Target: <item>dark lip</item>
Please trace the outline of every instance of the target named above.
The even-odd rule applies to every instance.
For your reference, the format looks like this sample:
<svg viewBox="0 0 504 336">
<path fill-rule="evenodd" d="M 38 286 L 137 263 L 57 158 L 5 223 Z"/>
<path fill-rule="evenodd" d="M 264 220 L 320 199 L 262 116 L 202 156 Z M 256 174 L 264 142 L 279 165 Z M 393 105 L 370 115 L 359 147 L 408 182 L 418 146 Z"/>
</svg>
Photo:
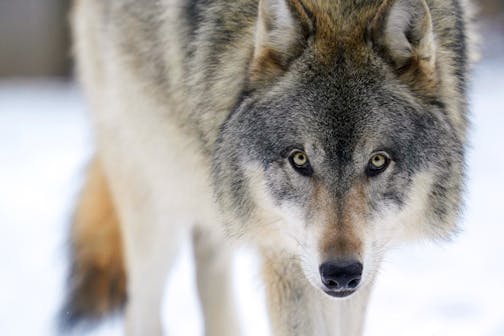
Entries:
<svg viewBox="0 0 504 336">
<path fill-rule="evenodd" d="M 355 290 L 351 291 L 334 291 L 324 290 L 324 292 L 328 295 L 332 297 L 339 298 L 343 298 L 347 297 L 356 292 Z"/>
</svg>

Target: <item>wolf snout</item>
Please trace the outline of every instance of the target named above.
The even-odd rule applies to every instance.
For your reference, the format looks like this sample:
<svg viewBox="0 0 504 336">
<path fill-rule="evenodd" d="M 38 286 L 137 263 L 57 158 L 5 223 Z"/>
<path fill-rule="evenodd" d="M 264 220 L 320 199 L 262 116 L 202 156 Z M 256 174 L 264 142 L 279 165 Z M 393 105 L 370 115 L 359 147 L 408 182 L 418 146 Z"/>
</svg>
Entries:
<svg viewBox="0 0 504 336">
<path fill-rule="evenodd" d="M 355 261 L 328 261 L 321 264 L 319 268 L 322 283 L 325 287 L 325 292 L 330 295 L 336 297 L 344 297 L 353 293 L 360 283 L 363 269 L 362 263 Z"/>
</svg>

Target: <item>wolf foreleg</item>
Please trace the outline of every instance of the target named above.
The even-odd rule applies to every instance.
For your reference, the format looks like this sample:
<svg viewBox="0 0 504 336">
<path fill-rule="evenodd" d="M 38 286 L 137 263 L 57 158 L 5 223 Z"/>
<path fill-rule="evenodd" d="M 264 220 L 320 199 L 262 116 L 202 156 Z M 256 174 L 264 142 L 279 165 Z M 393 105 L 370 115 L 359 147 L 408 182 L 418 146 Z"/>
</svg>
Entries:
<svg viewBox="0 0 504 336">
<path fill-rule="evenodd" d="M 193 248 L 196 267 L 197 285 L 203 312 L 205 328 L 205 335 L 210 336 L 231 336 L 240 335 L 239 325 L 236 313 L 236 308 L 232 296 L 231 275 L 232 263 L 230 250 L 223 238 L 221 233 L 207 228 L 195 227 L 193 230 Z"/>
</svg>

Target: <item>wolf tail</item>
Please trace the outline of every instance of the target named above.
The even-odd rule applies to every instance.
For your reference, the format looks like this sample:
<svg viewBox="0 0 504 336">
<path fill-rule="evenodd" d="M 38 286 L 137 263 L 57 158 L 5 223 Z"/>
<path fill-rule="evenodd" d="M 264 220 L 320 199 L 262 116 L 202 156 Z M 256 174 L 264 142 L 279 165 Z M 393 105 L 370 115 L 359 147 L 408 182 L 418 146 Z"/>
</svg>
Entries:
<svg viewBox="0 0 504 336">
<path fill-rule="evenodd" d="M 108 313 L 122 310 L 127 298 L 126 285 L 126 277 L 123 256 L 121 236 L 118 218 L 108 186 L 99 161 L 95 158 L 88 168 L 86 181 L 76 208 L 70 234 L 70 248 L 71 262 L 66 301 L 61 312 L 61 330 L 67 330 L 83 322 L 97 322 Z"/>
</svg>

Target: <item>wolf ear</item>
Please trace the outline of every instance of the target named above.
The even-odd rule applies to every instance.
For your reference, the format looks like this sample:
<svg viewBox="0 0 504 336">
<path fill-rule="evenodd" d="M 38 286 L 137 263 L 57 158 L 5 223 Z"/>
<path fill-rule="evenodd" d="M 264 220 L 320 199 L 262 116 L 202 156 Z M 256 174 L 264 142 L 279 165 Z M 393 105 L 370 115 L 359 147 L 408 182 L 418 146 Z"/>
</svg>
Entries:
<svg viewBox="0 0 504 336">
<path fill-rule="evenodd" d="M 287 70 L 290 63 L 301 53 L 305 46 L 310 27 L 309 18 L 303 6 L 296 0 L 259 0 L 259 10 L 255 35 L 254 53 L 250 69 L 251 82 L 268 80 L 280 75 Z"/>
<path fill-rule="evenodd" d="M 435 81 L 436 48 L 432 22 L 429 8 L 424 0 L 392 0 L 387 2 L 375 19 L 373 30 L 373 41 L 378 48 L 389 62 L 397 70 L 399 74 L 418 83 L 419 79 L 414 76 L 424 76 L 423 80 Z"/>
</svg>

